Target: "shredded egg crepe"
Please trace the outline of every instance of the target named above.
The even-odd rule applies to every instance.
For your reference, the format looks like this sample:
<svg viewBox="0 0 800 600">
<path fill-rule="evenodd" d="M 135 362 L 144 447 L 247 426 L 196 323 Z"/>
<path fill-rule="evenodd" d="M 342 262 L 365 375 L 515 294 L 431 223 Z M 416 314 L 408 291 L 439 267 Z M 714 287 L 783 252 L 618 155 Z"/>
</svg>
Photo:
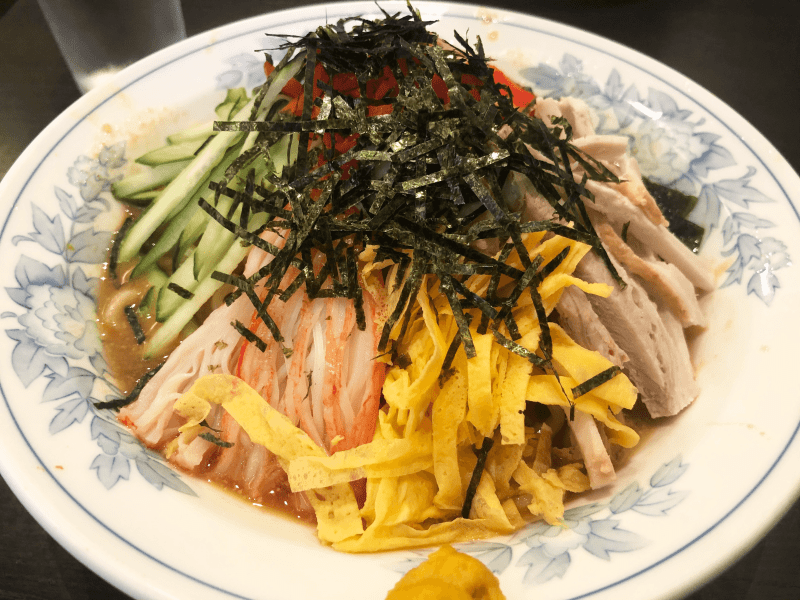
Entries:
<svg viewBox="0 0 800 600">
<path fill-rule="evenodd" d="M 404 359 L 393 361 L 383 387 L 384 400 L 373 440 L 365 445 L 328 454 L 242 380 L 232 375 L 216 374 L 202 376 L 173 406 L 187 420 L 174 444 L 191 442 L 199 433 L 214 404 L 220 404 L 256 443 L 274 453 L 287 473 L 292 491 L 304 491 L 316 511 L 318 539 L 344 552 L 369 552 L 444 544 L 510 533 L 537 517 L 557 526 L 563 517 L 565 493 L 589 490 L 591 484 L 580 463 L 551 466 L 551 429 L 545 424 L 535 429 L 526 427 L 523 413 L 527 400 L 589 415 L 606 426 L 609 442 L 628 448 L 637 444 L 638 435 L 615 417 L 623 409 L 632 408 L 637 397 L 637 388 L 600 353 L 579 347 L 557 324 L 540 321 L 532 298 L 521 297 L 511 310 L 518 332 L 491 332 L 482 331 L 477 309 L 466 309 L 476 356 L 467 358 L 450 304 L 438 281 L 425 275 L 406 323 L 392 330 L 393 347 Z M 571 275 L 574 267 L 590 249 L 584 244 L 542 232 L 524 234 L 525 262 L 540 261 L 546 265 L 558 256 L 563 257 L 536 286 L 547 315 L 554 309 L 565 287 L 573 285 L 592 295 L 607 296 L 611 290 L 606 284 L 589 284 Z M 505 285 L 486 274 L 473 274 L 463 282 L 467 290 L 480 295 L 489 285 Z M 366 479 L 366 500 L 360 508 L 349 482 Z M 536 355 L 543 335 L 547 336 L 552 355 L 545 365 Z M 524 269 L 523 261 L 515 250 L 506 260 L 509 265 Z M 613 374 L 594 387 L 581 385 L 604 373 Z M 365 277 L 379 269 L 366 266 Z"/>
</svg>

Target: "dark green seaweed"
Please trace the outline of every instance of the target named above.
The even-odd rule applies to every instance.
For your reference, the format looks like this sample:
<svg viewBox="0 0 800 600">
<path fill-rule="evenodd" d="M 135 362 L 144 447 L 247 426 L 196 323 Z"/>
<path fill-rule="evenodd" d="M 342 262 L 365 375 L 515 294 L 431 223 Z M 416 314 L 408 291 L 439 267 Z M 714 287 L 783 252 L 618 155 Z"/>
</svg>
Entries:
<svg viewBox="0 0 800 600">
<path fill-rule="evenodd" d="M 473 500 L 483 473 L 488 455 L 494 443 L 493 438 L 485 437 L 480 449 L 473 447 L 473 450 L 477 457 L 477 461 L 470 480 L 465 496 L 464 503 L 462 507 L 461 516 L 465 519 L 469 517 Z"/>
<path fill-rule="evenodd" d="M 127 320 L 132 331 L 136 342 L 139 345 L 143 344 L 146 340 L 144 332 L 138 319 L 136 307 L 135 305 L 124 306 L 124 310 Z"/>
<path fill-rule="evenodd" d="M 614 378 L 617 374 L 621 373 L 621 369 L 616 366 L 612 366 L 578 385 L 572 389 L 573 397 L 576 398 L 585 394 Z"/>
<path fill-rule="evenodd" d="M 356 18 L 322 26 L 303 36 L 285 36 L 279 48 L 303 63 L 296 77 L 304 92 L 298 116 L 274 112 L 271 119 L 238 121 L 218 121 L 214 128 L 221 131 L 256 131 L 261 141 L 227 168 L 224 180 L 212 182 L 209 189 L 234 199 L 227 216 L 202 199 L 199 205 L 223 227 L 274 256 L 272 262 L 248 279 L 224 279 L 238 289 L 230 299 L 246 293 L 276 340 L 283 341 L 265 309 L 274 298 L 284 302 L 302 290 L 311 298 L 342 297 L 354 301 L 359 329 L 366 327 L 363 292 L 358 280 L 357 255 L 369 246 L 377 248 L 377 257 L 398 264 L 396 285 L 402 285 L 397 304 L 392 307 L 380 337 L 378 352 L 388 352 L 389 334 L 396 324 L 403 324 L 426 275 L 436 278 L 451 307 L 466 356 L 474 355 L 469 324 L 475 310 L 480 314 L 479 332 L 508 328 L 507 346 L 552 372 L 546 316 L 535 288 L 565 257 L 561 255 L 545 267 L 529 258 L 521 237 L 530 231 L 550 231 L 591 245 L 618 278 L 586 214 L 583 201 L 591 198 L 582 180 L 576 182 L 569 163 L 576 161 L 592 180 L 617 181 L 610 171 L 572 145 L 570 127 L 563 120 L 548 124 L 514 106 L 511 89 L 493 82 L 491 62 L 478 38 L 473 45 L 456 33 L 457 50 L 442 46 L 418 13 L 409 6 L 408 14 L 386 14 L 379 20 Z M 505 199 L 501 188 L 511 173 L 522 174 L 550 202 L 558 216 L 573 226 L 550 222 L 524 223 Z M 512 311 L 524 290 L 529 289 L 544 329 L 538 356 L 513 342 L 520 337 Z M 251 177 L 261 160 L 271 164 L 268 145 L 287 133 L 299 139 L 297 160 L 261 183 Z M 245 227 L 249 216 L 266 212 L 268 229 L 287 232 L 282 249 L 267 243 Z M 469 291 L 469 277 L 492 272 L 490 290 L 482 297 Z M 478 240 L 493 240 L 502 251 L 498 257 L 489 256 L 472 246 Z M 337 91 L 336 76 L 349 77 L 356 91 Z M 523 269 L 510 267 L 505 260 L 516 247 Z M 266 343 L 240 324 L 243 336 L 260 347 Z M 514 280 L 502 296 L 497 293 L 501 274 Z M 246 182 L 241 191 L 227 188 L 235 176 Z M 477 76 L 483 84 L 461 84 L 464 75 Z M 353 143 L 342 152 L 333 141 L 345 139 Z M 229 216 L 241 204 L 241 217 L 233 222 Z M 385 84 L 380 98 L 374 92 L 381 77 Z M 528 146 L 540 152 L 547 160 L 533 158 Z M 259 298 L 253 291 L 257 283 L 265 290 Z M 314 98 L 314 89 L 322 90 L 322 97 Z"/>
<path fill-rule="evenodd" d="M 126 397 L 100 402 L 94 403 L 94 407 L 98 409 L 112 409 L 117 410 L 134 402 L 138 397 L 144 387 L 157 373 L 163 365 L 162 363 L 149 371 L 139 379 L 134 387 Z"/>
<path fill-rule="evenodd" d="M 668 229 L 693 252 L 698 252 L 705 234 L 705 228 L 692 222 L 687 218 L 697 204 L 698 198 L 667 187 L 648 178 L 643 178 L 644 185 L 654 199 L 669 223 Z"/>
<path fill-rule="evenodd" d="M 121 243 L 134 221 L 133 217 L 128 216 L 123 223 L 113 240 L 109 255 L 108 271 L 112 281 L 116 281 L 117 277 L 117 272 L 119 252 L 119 248 Z"/>
<path fill-rule="evenodd" d="M 217 446 L 223 448 L 230 448 L 234 446 L 234 443 L 225 441 L 220 438 L 209 431 L 198 434 L 198 438 L 199 437 Z"/>
</svg>

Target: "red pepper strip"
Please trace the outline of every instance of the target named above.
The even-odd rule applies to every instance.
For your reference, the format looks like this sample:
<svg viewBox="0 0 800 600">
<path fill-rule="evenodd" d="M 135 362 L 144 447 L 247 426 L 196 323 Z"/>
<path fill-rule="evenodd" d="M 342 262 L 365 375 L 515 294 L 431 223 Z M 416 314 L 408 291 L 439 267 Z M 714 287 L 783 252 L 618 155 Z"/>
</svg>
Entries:
<svg viewBox="0 0 800 600">
<path fill-rule="evenodd" d="M 530 105 L 536 98 L 535 94 L 525 89 L 507 77 L 503 72 L 496 68 L 494 68 L 494 80 L 496 84 L 508 86 L 512 93 L 512 101 L 514 106 L 518 108 L 524 108 Z M 505 91 L 500 92 L 505 95 Z"/>
<path fill-rule="evenodd" d="M 315 98 L 323 96 L 319 82 L 329 83 L 334 90 L 340 94 L 355 98 L 361 97 L 361 91 L 355 73 L 337 73 L 331 79 L 320 62 L 315 65 L 313 92 Z M 399 92 L 399 85 L 391 69 L 386 65 L 380 77 L 367 81 L 365 91 L 368 98 L 375 100 L 380 100 L 386 97 L 396 97 Z M 534 95 L 511 80 L 499 69 L 493 67 L 493 76 L 495 83 L 506 86 L 511 90 L 513 104 L 518 108 L 523 108 L 531 104 L 535 99 Z M 297 79 L 291 79 L 281 91 L 293 99 L 283 110 L 300 118 L 303 107 L 303 86 Z M 337 154 L 341 155 L 355 146 L 359 135 L 355 133 L 345 137 L 341 134 L 334 133 L 334 147 Z M 480 101 L 480 88 L 484 82 L 473 74 L 462 74 L 461 84 L 465 86 L 476 101 Z M 432 76 L 431 85 L 435 93 L 445 106 L 450 103 L 447 86 L 439 74 Z M 369 117 L 390 114 L 394 108 L 392 103 L 368 106 L 367 113 Z M 343 178 L 348 178 L 350 170 L 357 165 L 357 161 L 350 161 L 342 167 Z M 331 148 L 331 134 L 326 132 L 323 136 L 323 143 L 326 148 Z M 401 73 L 408 74 L 407 62 L 401 58 L 399 65 Z M 265 61 L 264 69 L 267 76 L 274 70 L 274 66 Z M 314 106 L 311 118 L 316 118 L 320 109 Z M 309 141 L 310 145 L 314 143 L 313 135 Z M 320 164 L 325 160 L 320 156 Z M 506 90 L 500 92 L 506 95 Z"/>
<path fill-rule="evenodd" d="M 293 98 L 296 98 L 302 94 L 303 86 L 294 78 L 287 82 L 282 90 L 283 94 Z M 270 63 L 265 61 L 264 66 L 264 71 L 267 77 L 274 71 L 275 67 Z"/>
<path fill-rule="evenodd" d="M 391 92 L 392 98 L 399 93 L 399 86 L 390 68 L 385 66 L 382 76 L 367 83 L 367 98 L 379 100 Z M 501 70 L 493 66 L 495 83 L 506 86 L 511 90 L 513 103 L 518 108 L 523 108 L 535 101 L 535 95 L 507 77 Z M 333 76 L 332 87 L 339 93 L 355 98 L 360 97 L 360 92 L 356 75 L 351 73 L 340 73 Z M 296 100 L 294 108 L 302 107 L 303 86 L 296 79 L 292 79 L 284 87 L 282 92 Z M 431 82 L 436 95 L 445 105 L 450 101 L 446 85 L 440 76 L 434 75 Z M 317 83 L 317 79 L 329 83 L 330 79 L 321 64 L 317 63 L 315 71 L 314 94 L 315 98 L 322 95 Z M 463 86 L 481 87 L 484 83 L 476 76 L 469 74 L 463 74 L 461 80 Z M 407 75 L 408 69 L 405 59 L 400 59 L 399 64 L 401 72 Z M 265 61 L 264 70 L 267 76 L 274 70 L 274 66 Z M 469 91 L 478 101 L 479 97 L 478 90 L 473 89 Z M 387 114 L 392 111 L 380 107 L 378 114 Z M 297 114 L 295 109 L 290 111 Z"/>
</svg>

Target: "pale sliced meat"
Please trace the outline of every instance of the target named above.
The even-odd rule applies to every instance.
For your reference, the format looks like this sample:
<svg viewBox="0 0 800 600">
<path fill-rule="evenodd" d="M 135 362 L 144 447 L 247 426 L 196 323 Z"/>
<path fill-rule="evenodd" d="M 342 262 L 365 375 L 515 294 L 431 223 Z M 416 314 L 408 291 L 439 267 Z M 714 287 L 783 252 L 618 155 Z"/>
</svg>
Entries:
<svg viewBox="0 0 800 600">
<path fill-rule="evenodd" d="M 665 394 L 658 403 L 652 402 L 646 405 L 651 416 L 655 418 L 675 415 L 688 406 L 700 394 L 700 388 L 696 381 L 694 369 L 682 326 L 670 310 L 660 308 L 659 313 L 668 336 L 663 342 L 666 351 L 662 354 L 673 367 L 666 371 L 667 381 L 667 389 L 672 390 L 672 394 Z"/>
<path fill-rule="evenodd" d="M 625 136 L 615 135 L 600 135 L 592 134 L 573 140 L 573 145 L 601 163 L 612 172 L 619 177 L 624 174 L 628 153 L 629 138 Z M 575 165 L 573 169 L 577 170 L 579 166 Z"/>
<path fill-rule="evenodd" d="M 586 205 L 591 209 L 601 213 L 616 230 L 620 230 L 628 223 L 627 234 L 637 239 L 663 260 L 676 266 L 696 288 L 703 292 L 712 291 L 715 286 L 713 274 L 705 263 L 670 232 L 664 224 L 656 225 L 644 211 L 638 209 L 624 194 L 610 186 L 596 181 L 588 181 L 585 186 L 594 196 L 596 202 Z"/>
<path fill-rule="evenodd" d="M 174 413 L 173 405 L 191 386 L 198 377 L 210 373 L 233 374 L 239 355 L 242 336 L 231 324 L 236 321 L 249 324 L 252 315 L 253 307 L 249 299 L 244 294 L 230 305 L 223 305 L 214 310 L 198 329 L 172 352 L 165 363 L 143 388 L 136 401 L 120 410 L 119 419 L 132 426 L 139 438 L 150 447 L 159 448 L 177 435 L 177 428 L 185 421 Z M 185 461 L 185 468 L 198 463 L 200 450 L 210 451 L 212 445 L 200 439 L 194 447 L 181 446 L 173 456 L 174 461 Z M 248 277 L 272 258 L 262 251 L 256 249 L 250 253 L 244 274 Z M 282 239 L 274 232 L 265 232 L 264 237 L 271 243 L 278 245 L 283 243 Z"/>
<path fill-rule="evenodd" d="M 556 309 L 559 316 L 559 322 L 571 338 L 584 348 L 594 349 L 616 366 L 621 367 L 628 360 L 628 356 L 617 344 L 608 330 L 598 317 L 585 292 L 576 286 L 569 286 L 563 291 Z"/>
<path fill-rule="evenodd" d="M 639 255 L 619 236 L 609 224 L 601 219 L 591 219 L 604 245 L 615 259 L 624 266 L 629 274 L 639 277 L 641 282 L 651 297 L 657 299 L 659 303 L 671 310 L 684 328 L 694 326 L 706 326 L 706 318 L 700 307 L 694 287 L 685 275 L 674 265 L 660 260 L 644 248 Z"/>
<path fill-rule="evenodd" d="M 506 179 L 503 189 L 504 196 L 509 204 L 513 207 L 520 207 L 522 211 L 522 221 L 541 221 L 553 219 L 556 215 L 555 211 L 545 198 L 540 195 L 527 177 L 513 171 Z"/>
<path fill-rule="evenodd" d="M 174 429 L 180 425 L 180 420 L 174 417 L 172 407 L 177 399 L 182 396 L 199 376 L 210 373 L 231 374 L 235 366 L 241 335 L 230 324 L 236 320 L 247 322 L 252 312 L 252 305 L 246 297 L 242 296 L 229 306 L 224 305 L 212 312 L 200 328 L 192 334 L 190 343 L 180 344 L 157 373 L 146 384 L 135 402 L 120 410 L 120 419 L 133 425 L 137 435 L 150 447 L 159 447 L 167 440 L 174 436 Z"/>
<path fill-rule="evenodd" d="M 608 298 L 587 296 L 597 314 L 615 341 L 628 355 L 629 361 L 625 363 L 624 370 L 636 386 L 647 409 L 653 417 L 670 415 L 675 407 L 684 407 L 694 400 L 698 392 L 691 363 L 683 359 L 689 355 L 682 327 L 667 309 L 660 311 L 641 285 L 631 277 L 619 266 L 617 270 L 627 286 L 623 289 L 617 285 L 603 262 L 595 255 L 591 253 L 585 256 L 575 271 L 575 275 L 584 280 L 604 283 L 613 286 L 614 290 Z M 670 315 L 670 329 L 665 322 L 665 315 Z M 680 331 L 680 337 L 676 338 L 674 324 Z M 678 351 L 678 345 L 683 346 L 683 351 Z"/>
<path fill-rule="evenodd" d="M 587 136 L 594 135 L 595 131 L 593 123 L 591 110 L 584 101 L 576 98 L 566 97 L 557 100 L 550 98 L 543 98 L 539 97 L 536 101 L 535 108 L 535 115 L 549 125 L 552 117 L 565 117 L 572 127 L 574 140 Z"/>
<path fill-rule="evenodd" d="M 678 407 L 684 407 L 697 396 L 693 370 L 683 360 L 689 353 L 681 329 L 681 341 L 672 336 L 673 344 L 661 344 L 670 337 L 658 308 L 666 309 L 669 305 L 661 298 L 659 307 L 639 280 L 628 274 L 625 266 L 616 261 L 617 270 L 628 284 L 624 290 L 619 288 L 602 260 L 595 253 L 588 253 L 575 270 L 576 276 L 587 281 L 605 283 L 614 287 L 614 291 L 608 299 L 584 295 L 595 311 L 586 313 L 587 322 L 584 326 L 594 334 L 583 334 L 577 318 L 570 324 L 562 317 L 571 334 L 582 336 L 579 343 L 602 354 L 610 351 L 602 333 L 604 328 L 616 344 L 630 358 L 623 368 L 637 387 L 651 415 L 665 416 Z M 680 314 L 682 304 L 689 307 L 684 319 L 687 324 L 701 324 L 705 322 L 696 303 L 694 282 L 679 268 L 669 263 L 653 266 L 658 259 L 642 264 L 645 259 L 635 258 L 645 277 L 649 274 L 673 295 L 674 305 L 670 307 Z M 601 183 L 591 182 L 597 189 L 598 204 L 607 196 L 612 198 L 626 222 L 640 221 L 669 237 L 690 255 L 687 261 L 705 283 L 711 277 L 704 265 L 663 226 L 656 226 L 640 207 L 634 204 L 619 191 Z M 554 217 L 554 210 L 525 177 L 517 176 L 507 180 L 503 192 L 525 202 L 524 218 L 530 220 L 546 220 Z M 579 313 L 580 308 L 570 307 L 568 298 L 562 312 L 571 311 Z M 654 283 L 647 282 L 656 300 L 660 294 Z M 640 250 L 648 245 L 637 241 L 636 249 Z M 683 347 L 679 353 L 674 346 L 679 341 Z M 600 220 L 606 223 L 604 211 Z M 648 260 L 655 255 L 648 251 Z M 599 319 L 599 326 L 590 321 Z M 587 203 L 592 211 L 596 205 Z"/>
<path fill-rule="evenodd" d="M 598 489 L 607 486 L 615 481 L 616 475 L 613 464 L 604 443 L 596 422 L 592 416 L 579 410 L 574 411 L 574 418 L 569 419 L 570 408 L 564 407 L 568 417 L 568 422 L 580 449 L 583 457 L 586 470 L 592 489 Z"/>
</svg>

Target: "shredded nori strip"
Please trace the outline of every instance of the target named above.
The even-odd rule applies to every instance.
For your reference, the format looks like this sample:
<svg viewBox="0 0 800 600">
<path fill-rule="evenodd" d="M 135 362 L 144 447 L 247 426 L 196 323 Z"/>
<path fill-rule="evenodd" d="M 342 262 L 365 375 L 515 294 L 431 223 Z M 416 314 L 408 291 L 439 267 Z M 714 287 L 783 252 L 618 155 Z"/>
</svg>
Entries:
<svg viewBox="0 0 800 600">
<path fill-rule="evenodd" d="M 126 397 L 102 402 L 98 402 L 93 405 L 97 409 L 113 409 L 117 410 L 134 402 L 138 397 L 144 387 L 157 373 L 163 365 L 162 363 L 149 371 L 139 379 L 134 387 Z"/>
<path fill-rule="evenodd" d="M 127 232 L 134 223 L 134 219 L 132 216 L 128 216 L 125 220 L 114 238 L 109 254 L 108 271 L 113 282 L 117 279 L 117 270 L 120 245 L 125 237 Z"/>
<path fill-rule="evenodd" d="M 493 329 L 492 332 L 497 342 L 506 349 L 527 359 L 535 366 L 543 370 L 547 368 L 550 362 L 546 360 L 512 340 L 508 339 L 495 329 Z"/>
<path fill-rule="evenodd" d="M 461 341 L 460 332 L 457 331 L 447 350 L 443 361 L 439 378 L 439 387 L 441 388 L 444 384 L 452 375 L 454 371 L 452 364 L 455 359 L 455 355 L 461 346 Z M 473 317 L 470 313 L 464 316 L 468 326 L 471 322 Z"/>
<path fill-rule="evenodd" d="M 199 437 L 219 447 L 224 448 L 230 448 L 234 446 L 234 443 L 225 441 L 216 436 L 210 432 L 203 432 L 197 435 Z"/>
<path fill-rule="evenodd" d="M 438 282 L 452 309 L 461 345 L 473 355 L 469 320 L 480 314 L 479 333 L 505 326 L 512 341 L 520 336 L 512 311 L 525 289 L 529 289 L 543 324 L 547 319 L 535 288 L 565 257 L 561 255 L 543 267 L 529 258 L 521 236 L 534 231 L 549 231 L 590 245 L 619 278 L 588 218 L 583 202 L 591 199 L 584 180 L 576 181 L 569 163 L 579 163 L 589 180 L 618 181 L 611 171 L 572 145 L 569 125 L 561 119 L 549 125 L 514 106 L 511 89 L 494 82 L 491 65 L 479 38 L 473 46 L 456 33 L 457 50 L 441 47 L 426 21 L 410 6 L 408 14 L 386 14 L 379 20 L 356 18 L 322 26 L 303 36 L 284 36 L 279 48 L 288 52 L 280 64 L 301 60 L 296 78 L 304 93 L 298 115 L 274 111 L 268 120 L 254 120 L 259 111 L 254 108 L 250 120 L 215 123 L 216 131 L 259 131 L 259 141 L 225 171 L 225 180 L 210 182 L 209 189 L 234 200 L 228 216 L 203 199 L 199 204 L 215 221 L 242 239 L 274 255 L 272 262 L 251 277 L 226 279 L 237 288 L 230 300 L 246 293 L 277 342 L 283 339 L 265 309 L 275 297 L 284 302 L 297 292 L 313 298 L 341 297 L 353 300 L 360 330 L 367 326 L 356 257 L 369 246 L 377 247 L 377 258 L 398 265 L 396 284 L 403 286 L 380 335 L 378 352 L 386 352 L 392 328 L 407 321 L 420 285 Z M 502 192 L 503 184 L 513 172 L 527 178 L 568 226 L 550 221 L 523 223 Z M 254 169 L 274 164 L 268 149 L 284 135 L 293 135 L 297 159 L 262 182 L 253 180 Z M 492 273 L 488 291 L 482 297 L 469 291 L 469 277 Z M 264 230 L 286 231 L 286 242 L 280 249 L 257 237 Z M 472 246 L 476 240 L 495 240 L 502 253 L 493 258 Z M 267 223 L 257 232 L 248 230 L 248 217 L 265 213 Z M 538 362 L 549 365 L 549 345 L 544 325 Z M 496 297 L 501 275 L 513 280 L 505 297 Z M 241 334 L 261 348 L 265 342 L 239 323 Z M 510 267 L 505 260 L 516 247 L 523 269 Z M 354 91 L 337 91 L 337 75 L 352 81 Z M 258 93 L 257 106 L 274 78 L 270 76 Z M 234 178 L 245 183 L 238 192 L 227 186 Z M 480 79 L 481 85 L 461 84 L 464 76 Z M 432 84 L 438 77 L 444 82 L 446 93 Z M 533 354 L 510 342 L 511 351 Z M 546 160 L 535 159 L 528 147 L 538 151 Z M 291 267 L 299 272 L 282 284 Z M 511 127 L 511 135 L 500 137 L 500 129 Z M 254 293 L 257 284 L 266 291 L 260 298 Z M 233 211 L 241 204 L 240 216 L 232 221 Z"/>
<path fill-rule="evenodd" d="M 176 294 L 182 298 L 187 300 L 191 300 L 194 296 L 193 292 L 192 292 L 173 282 L 171 282 L 167 285 L 167 289 L 168 289 Z"/>
<path fill-rule="evenodd" d="M 585 381 L 572 389 L 572 393 L 574 398 L 581 396 L 589 392 L 614 378 L 617 374 L 621 373 L 621 369 L 617 366 L 612 366 L 598 374 Z"/>
<path fill-rule="evenodd" d="M 139 345 L 143 344 L 146 340 L 144 332 L 138 319 L 135 305 L 124 306 L 125 314 L 134 336 L 136 343 Z"/>
<path fill-rule="evenodd" d="M 266 351 L 267 347 L 267 343 L 246 327 L 238 320 L 231 323 L 232 326 L 249 342 L 253 344 L 262 352 Z"/>
<path fill-rule="evenodd" d="M 477 461 L 471 477 L 470 482 L 466 491 L 464 503 L 462 507 L 461 516 L 465 519 L 469 517 L 473 500 L 482 476 L 488 455 L 494 443 L 493 438 L 485 437 L 479 450 L 473 446 L 473 450 L 477 457 Z"/>
</svg>

